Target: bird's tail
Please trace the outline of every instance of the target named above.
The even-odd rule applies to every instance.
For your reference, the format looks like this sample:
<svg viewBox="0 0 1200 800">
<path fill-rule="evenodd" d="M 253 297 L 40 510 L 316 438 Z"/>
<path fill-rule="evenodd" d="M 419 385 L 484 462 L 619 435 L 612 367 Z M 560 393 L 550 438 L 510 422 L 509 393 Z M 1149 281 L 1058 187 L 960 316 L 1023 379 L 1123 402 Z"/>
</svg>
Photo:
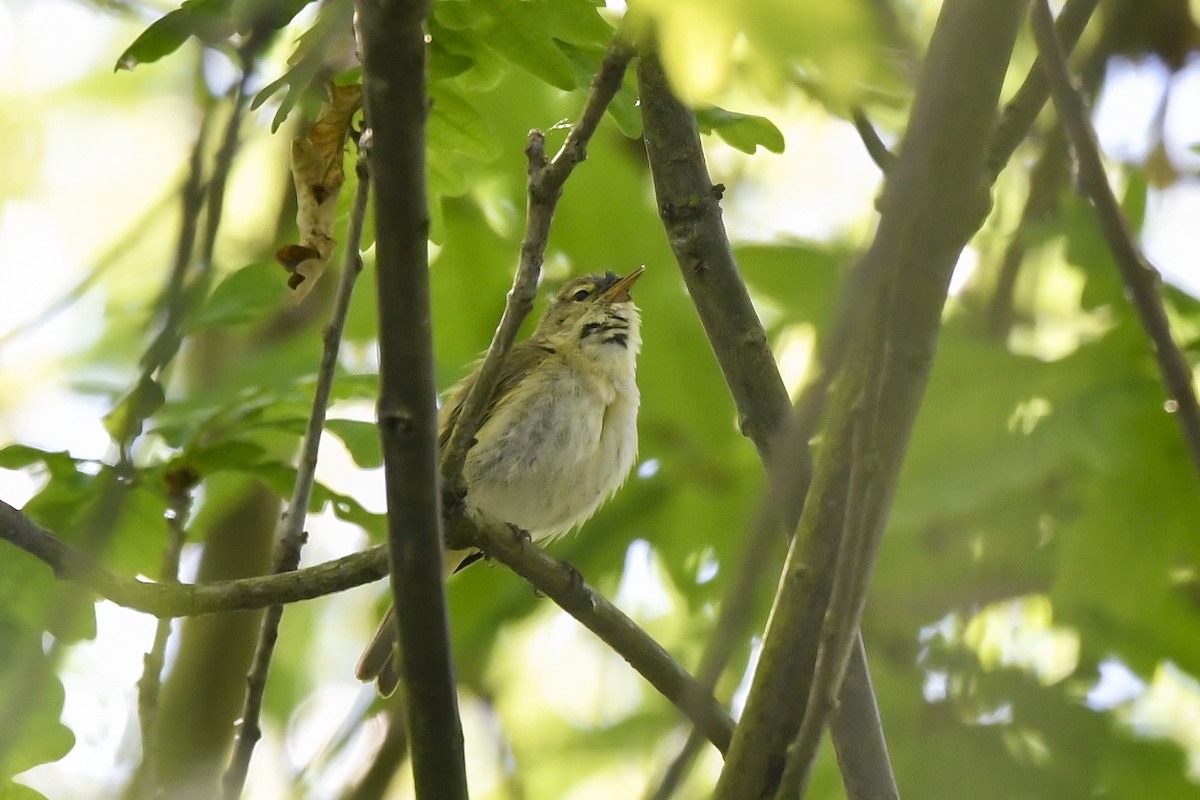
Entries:
<svg viewBox="0 0 1200 800">
<path fill-rule="evenodd" d="M 381 695 L 385 697 L 389 696 L 394 692 L 400 681 L 400 674 L 395 653 L 397 645 L 396 634 L 395 607 L 390 607 L 385 615 L 358 661 L 355 672 L 357 679 L 364 682 L 375 680 Z M 445 561 L 446 575 L 452 574 L 463 566 L 473 562 L 478 554 L 470 554 L 461 550 L 446 551 Z"/>
<path fill-rule="evenodd" d="M 355 672 L 357 679 L 364 682 L 375 680 L 381 696 L 391 696 L 399 682 L 399 676 L 396 666 L 394 654 L 396 643 L 395 607 L 390 607 L 377 628 L 372 638 L 360 657 Z"/>
</svg>

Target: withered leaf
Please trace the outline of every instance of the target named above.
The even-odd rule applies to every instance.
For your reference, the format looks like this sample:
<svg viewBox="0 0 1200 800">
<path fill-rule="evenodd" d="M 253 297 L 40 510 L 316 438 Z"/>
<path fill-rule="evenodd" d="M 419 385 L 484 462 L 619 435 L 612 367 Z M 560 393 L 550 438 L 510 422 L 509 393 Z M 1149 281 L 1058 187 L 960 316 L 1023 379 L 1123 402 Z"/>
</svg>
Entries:
<svg viewBox="0 0 1200 800">
<path fill-rule="evenodd" d="M 291 274 L 288 281 L 295 301 L 299 302 L 306 296 L 329 263 L 335 243 L 333 236 L 334 216 L 341 187 L 344 181 L 343 156 L 352 121 L 362 102 L 362 84 L 344 86 L 329 86 L 330 101 L 323 106 L 321 114 L 305 137 L 292 140 L 291 167 L 297 198 L 297 224 L 300 234 L 300 244 L 289 244 L 278 250 L 277 259 Z"/>
</svg>

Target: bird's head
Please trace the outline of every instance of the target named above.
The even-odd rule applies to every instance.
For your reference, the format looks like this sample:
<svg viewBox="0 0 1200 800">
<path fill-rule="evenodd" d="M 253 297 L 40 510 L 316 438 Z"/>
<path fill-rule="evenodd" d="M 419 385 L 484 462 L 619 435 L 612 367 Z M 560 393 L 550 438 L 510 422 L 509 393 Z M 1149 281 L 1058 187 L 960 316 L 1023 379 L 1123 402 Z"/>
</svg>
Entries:
<svg viewBox="0 0 1200 800">
<path fill-rule="evenodd" d="M 554 348 L 579 348 L 584 354 L 597 358 L 614 357 L 620 354 L 637 355 L 641 345 L 639 312 L 630 295 L 630 289 L 643 273 L 645 267 L 639 267 L 623 277 L 610 272 L 579 277 L 567 282 L 553 298 L 534 335 Z"/>
</svg>

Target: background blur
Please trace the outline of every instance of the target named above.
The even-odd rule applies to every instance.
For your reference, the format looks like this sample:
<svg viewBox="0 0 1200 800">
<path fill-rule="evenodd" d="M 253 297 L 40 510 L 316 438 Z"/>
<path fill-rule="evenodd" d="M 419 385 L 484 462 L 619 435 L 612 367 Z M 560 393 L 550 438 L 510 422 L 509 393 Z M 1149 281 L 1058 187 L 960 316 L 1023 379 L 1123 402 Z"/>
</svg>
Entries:
<svg viewBox="0 0 1200 800">
<path fill-rule="evenodd" d="M 995 210 L 960 262 L 936 364 L 873 583 L 863 628 L 900 789 L 910 798 L 1186 798 L 1200 793 L 1200 493 L 1148 347 L 1087 206 L 1074 195 L 1048 112 L 995 185 Z M 203 154 L 211 159 L 236 69 L 227 55 L 191 41 L 163 60 L 113 72 L 125 47 L 170 6 L 133 1 L 5 0 L 0 15 L 0 448 L 0 490 L 0 496 L 68 539 L 111 441 L 103 419 L 135 380 L 180 224 L 178 194 L 202 120 L 212 126 Z M 725 183 L 725 220 L 789 389 L 799 390 L 847 269 L 870 240 L 880 175 L 845 116 L 862 103 L 889 144 L 897 139 L 939 3 L 913 0 L 837 4 L 647 0 L 641 11 L 667 25 L 663 53 L 678 90 L 692 101 L 770 118 L 787 146 L 780 149 L 770 126 L 749 122 L 706 140 L 714 180 Z M 695 667 L 763 488 L 755 450 L 739 435 L 728 395 L 666 245 L 630 104 L 606 119 L 558 206 L 544 278 L 551 285 L 580 272 L 648 266 L 635 295 L 644 317 L 640 462 L 627 485 L 579 534 L 553 546 L 688 667 Z M 247 116 L 229 186 L 213 267 L 231 285 L 194 323 L 137 459 L 149 469 L 179 451 L 177 429 L 200 425 L 221 450 L 195 499 L 183 578 L 195 578 L 205 546 L 227 554 L 229 574 L 261 564 L 287 477 L 258 465 L 289 462 L 308 400 L 333 276 L 293 309 L 273 251 L 295 237 L 287 148 L 312 120 L 320 93 L 305 96 L 274 134 L 280 92 Z M 481 563 L 449 582 L 472 794 L 475 798 L 637 798 L 652 787 L 687 733 L 676 711 L 601 643 L 505 569 Z M 437 75 L 430 161 L 435 208 L 431 264 L 438 382 L 449 387 L 488 343 L 510 283 L 523 226 L 526 131 L 544 128 L 556 148 L 586 95 L 591 32 L 564 32 L 566 67 L 498 34 L 467 68 Z M 1195 1 L 1105 2 L 1079 48 L 1101 138 L 1132 223 L 1172 285 L 1165 290 L 1179 341 L 1194 359 L 1200 326 L 1200 179 L 1200 70 Z M 376 622 L 386 587 L 379 583 L 287 609 L 247 796 L 338 798 L 361 777 L 385 733 L 383 705 L 353 679 L 353 663 Z M 140 759 L 135 686 L 155 622 L 101 601 L 61 665 L 62 705 L 48 704 L 28 738 L 20 782 L 53 799 L 119 797 Z M 309 525 L 308 565 L 381 541 L 382 479 L 370 432 L 370 377 L 342 382 L 332 416 L 345 421 L 323 439 L 318 480 L 362 507 L 323 510 Z M 218 752 L 229 725 L 212 710 L 237 701 L 245 668 L 217 666 L 213 654 L 234 658 L 257 627 L 244 623 L 172 640 L 162 714 L 186 727 L 163 751 L 185 760 L 202 739 Z M 0 544 L 2 630 L 30 636 L 57 588 L 47 568 Z M 123 574 L 156 577 L 165 535 L 161 498 L 139 490 L 115 537 L 109 564 Z M 371 376 L 376 365 L 370 257 L 341 358 L 347 375 Z M 279 34 L 255 70 L 252 94 L 284 73 L 299 36 L 319 17 L 314 4 Z M 548 2 L 438 0 L 442 14 L 549 14 Z M 754 655 L 750 630 L 718 692 L 737 709 Z M 841 798 L 840 778 L 826 746 L 809 796 Z M 720 767 L 709 750 L 679 796 L 702 797 Z M 330 76 L 354 63 L 351 41 L 325 43 Z M 1009 75 L 1011 94 L 1034 58 L 1026 30 Z M 1031 168 L 1056 157 L 1061 177 L 1038 186 Z M 760 632 L 775 579 L 760 587 Z M 601 18 L 615 24 L 626 9 L 611 2 Z M 411 796 L 403 770 L 390 797 Z"/>
</svg>

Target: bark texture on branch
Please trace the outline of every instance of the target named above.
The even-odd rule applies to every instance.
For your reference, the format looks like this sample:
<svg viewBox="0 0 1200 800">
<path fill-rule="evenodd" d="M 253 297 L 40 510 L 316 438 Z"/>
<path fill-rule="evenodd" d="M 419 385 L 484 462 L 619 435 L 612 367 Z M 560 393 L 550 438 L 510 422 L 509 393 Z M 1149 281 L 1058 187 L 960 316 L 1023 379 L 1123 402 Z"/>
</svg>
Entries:
<svg viewBox="0 0 1200 800">
<path fill-rule="evenodd" d="M 379 422 L 384 460 L 392 588 L 399 634 L 400 670 L 405 694 L 416 795 L 422 799 L 467 800 L 462 733 L 450 644 L 443 567 L 442 522 L 438 465 L 438 439 L 428 266 L 429 217 L 425 174 L 427 95 L 425 83 L 425 20 L 429 10 L 428 0 L 359 0 L 356 5 L 358 37 L 363 66 L 365 116 L 372 140 L 369 161 L 375 192 L 376 272 L 379 324 L 380 376 Z"/>
<path fill-rule="evenodd" d="M 960 251 L 989 211 L 988 149 L 996 123 L 998 98 L 1025 3 L 1018 0 L 946 0 L 936 27 L 906 133 L 880 200 L 881 219 L 876 237 L 865 258 L 865 274 L 875 276 L 863 301 L 870 304 L 872 324 L 857 330 L 834 398 L 828 435 L 767 629 L 758 670 L 716 792 L 720 800 L 771 797 L 774 793 L 810 698 L 832 575 L 849 507 L 857 523 L 866 526 L 871 544 L 861 567 L 864 582 L 894 493 L 899 470 L 932 363 L 948 283 Z M 851 469 L 856 437 L 865 435 L 870 462 Z"/>
</svg>

